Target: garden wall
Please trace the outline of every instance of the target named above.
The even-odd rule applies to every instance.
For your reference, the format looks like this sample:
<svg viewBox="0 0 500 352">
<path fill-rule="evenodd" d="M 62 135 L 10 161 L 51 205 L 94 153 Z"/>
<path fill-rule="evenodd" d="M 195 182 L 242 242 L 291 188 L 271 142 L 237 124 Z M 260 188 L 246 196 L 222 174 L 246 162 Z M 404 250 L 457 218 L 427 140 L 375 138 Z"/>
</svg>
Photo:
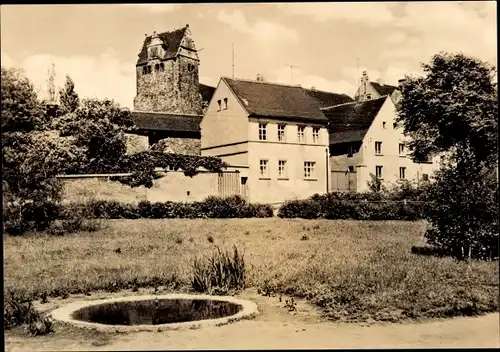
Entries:
<svg viewBox="0 0 500 352">
<path fill-rule="evenodd" d="M 119 182 L 109 180 L 110 175 L 71 175 L 61 176 L 63 183 L 63 200 L 73 202 L 79 202 L 92 199 L 101 200 L 112 200 L 127 203 L 137 203 L 141 201 L 160 202 L 170 201 L 179 202 L 191 202 L 203 200 L 209 196 L 227 196 L 240 195 L 239 174 L 231 171 L 222 173 L 201 172 L 193 177 L 185 176 L 183 172 L 173 172 L 169 172 L 163 177 L 154 181 L 152 189 L 143 186 L 134 188 L 124 185 Z M 229 180 L 233 182 L 220 182 Z"/>
</svg>

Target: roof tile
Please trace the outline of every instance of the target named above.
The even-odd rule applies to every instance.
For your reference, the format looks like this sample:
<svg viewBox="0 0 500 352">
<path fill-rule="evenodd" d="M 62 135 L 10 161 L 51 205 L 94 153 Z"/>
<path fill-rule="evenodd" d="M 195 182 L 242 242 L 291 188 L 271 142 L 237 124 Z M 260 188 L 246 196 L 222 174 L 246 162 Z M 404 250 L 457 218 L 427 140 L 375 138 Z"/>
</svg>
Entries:
<svg viewBox="0 0 500 352">
<path fill-rule="evenodd" d="M 308 95 L 302 87 L 298 86 L 291 86 L 264 82 L 245 80 L 238 80 L 224 77 L 223 79 L 238 98 L 249 114 L 249 116 L 254 116 L 304 121 L 319 122 L 324 123 L 328 121 L 319 108 L 317 100 Z"/>
<path fill-rule="evenodd" d="M 330 108 L 322 109 L 323 112 L 329 120 L 329 126 L 330 144 L 361 141 L 371 125 L 387 98 L 385 96 L 381 98 L 359 102 L 347 103 Z"/>
</svg>

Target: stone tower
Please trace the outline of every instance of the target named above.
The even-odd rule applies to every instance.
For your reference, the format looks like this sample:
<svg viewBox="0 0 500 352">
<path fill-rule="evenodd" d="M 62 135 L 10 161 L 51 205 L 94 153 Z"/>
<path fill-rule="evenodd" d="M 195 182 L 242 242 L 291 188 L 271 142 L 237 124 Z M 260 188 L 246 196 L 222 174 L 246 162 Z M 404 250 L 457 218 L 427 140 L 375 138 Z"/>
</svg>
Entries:
<svg viewBox="0 0 500 352">
<path fill-rule="evenodd" d="M 199 88 L 199 60 L 197 52 L 188 24 L 183 28 L 159 34 L 155 32 L 150 36 L 146 36 L 136 65 L 136 77 L 137 89 L 134 101 L 134 110 L 138 111 L 177 114 L 202 115 L 202 101 Z"/>
</svg>

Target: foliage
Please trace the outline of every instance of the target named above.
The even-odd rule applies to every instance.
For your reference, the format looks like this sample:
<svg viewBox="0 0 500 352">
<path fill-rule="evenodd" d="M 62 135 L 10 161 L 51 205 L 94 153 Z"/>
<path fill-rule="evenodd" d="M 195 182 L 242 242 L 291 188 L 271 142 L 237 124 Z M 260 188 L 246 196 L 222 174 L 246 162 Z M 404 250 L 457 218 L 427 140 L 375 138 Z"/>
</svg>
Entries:
<svg viewBox="0 0 500 352">
<path fill-rule="evenodd" d="M 57 123 L 57 127 L 62 136 L 72 136 L 74 139 L 74 144 L 83 150 L 84 157 L 78 167 L 67 172 L 80 172 L 85 171 L 95 173 L 104 172 L 115 164 L 125 155 L 126 149 L 126 142 L 125 131 L 133 127 L 130 110 L 121 108 L 116 102 L 109 100 L 84 99 L 76 110 L 72 113 L 67 114 L 61 117 Z"/>
<path fill-rule="evenodd" d="M 45 230 L 55 218 L 55 208 L 60 199 L 61 191 L 61 182 L 55 178 L 66 168 L 70 168 L 77 164 L 81 157 L 79 150 L 71 147 L 71 140 L 55 138 L 50 132 L 33 132 L 29 133 L 15 132 L 3 134 L 4 147 L 2 151 L 3 155 L 2 165 L 3 171 L 4 217 L 4 226 L 10 233 L 20 233 L 32 230 Z"/>
<path fill-rule="evenodd" d="M 67 74 L 64 88 L 59 91 L 60 109 L 61 113 L 64 114 L 73 113 L 78 108 L 79 104 L 79 97 L 74 88 L 74 83 L 70 76 Z"/>
<path fill-rule="evenodd" d="M 245 288 L 245 265 L 244 256 L 239 253 L 237 247 L 233 246 L 233 253 L 227 250 L 222 250 L 218 247 L 211 255 L 204 258 L 195 258 L 193 264 L 193 269 L 192 288 L 196 291 L 211 294 L 220 294 L 235 293 Z"/>
<path fill-rule="evenodd" d="M 479 168 L 467 160 L 457 160 L 456 164 L 446 164 L 435 174 L 435 181 L 430 188 L 428 197 L 432 202 L 432 211 L 427 214 L 426 218 L 430 224 L 425 236 L 429 243 L 451 253 L 459 259 L 468 258 L 476 258 L 489 259 L 498 257 L 498 217 L 499 213 L 497 171 L 482 165 Z"/>
<path fill-rule="evenodd" d="M 47 122 L 42 105 L 38 100 L 33 84 L 26 78 L 21 70 L 13 68 L 6 69 L 2 66 L 1 71 L 1 110 L 2 132 L 27 132 L 35 130 L 42 130 L 46 128 Z M 6 144 L 2 141 L 2 146 Z"/>
<path fill-rule="evenodd" d="M 38 311 L 34 308 L 31 301 L 22 299 L 11 292 L 4 297 L 4 328 L 6 331 L 15 327 L 24 326 L 25 330 L 32 336 L 43 335 L 53 332 L 53 324 L 51 319 Z"/>
<path fill-rule="evenodd" d="M 395 185 L 392 189 L 383 191 L 359 193 L 347 193 L 337 192 L 321 195 L 317 194 L 306 200 L 298 200 L 288 201 L 279 208 L 278 215 L 280 218 L 329 219 L 383 220 L 407 220 L 412 221 L 424 218 L 427 209 L 425 202 L 425 195 L 424 190 L 419 190 L 406 183 L 400 185 Z"/>
<path fill-rule="evenodd" d="M 397 108 L 398 112 L 397 122 L 402 124 L 405 134 L 410 137 L 409 148 L 416 160 L 423 161 L 429 157 L 444 152 L 452 153 L 458 148 L 462 148 L 464 144 L 469 144 L 474 162 L 497 159 L 498 111 L 497 94 L 493 80 L 497 70 L 488 64 L 462 54 L 441 53 L 433 56 L 430 64 L 422 64 L 425 76 L 416 78 L 408 77 L 402 92 L 402 98 Z"/>
<path fill-rule="evenodd" d="M 258 204 L 249 204 L 238 196 L 222 198 L 218 197 L 208 197 L 204 201 L 191 203 L 173 202 L 172 201 L 152 203 L 148 201 L 142 201 L 136 204 L 121 203 L 117 201 L 107 201 L 101 200 L 91 201 L 85 204 L 91 211 L 92 217 L 103 219 L 130 219 L 149 218 L 153 219 L 182 218 L 235 218 L 258 217 L 273 217 L 272 207 L 268 205 Z"/>
<path fill-rule="evenodd" d="M 433 57 L 430 63 L 423 65 L 425 76 L 418 78 L 409 78 L 402 91 L 402 99 L 398 106 L 398 122 L 402 123 L 405 132 L 411 139 L 409 147 L 416 159 L 421 161 L 436 154 L 443 153 L 447 156 L 440 170 L 436 176 L 436 182 L 430 188 L 428 198 L 432 203 L 432 210 L 426 216 L 430 226 L 425 236 L 430 243 L 445 251 L 452 252 L 456 258 L 490 258 L 498 255 L 498 201 L 494 199 L 498 191 L 498 157 L 497 153 L 498 127 L 497 85 L 493 83 L 496 70 L 493 66 L 462 54 L 438 54 Z"/>
</svg>

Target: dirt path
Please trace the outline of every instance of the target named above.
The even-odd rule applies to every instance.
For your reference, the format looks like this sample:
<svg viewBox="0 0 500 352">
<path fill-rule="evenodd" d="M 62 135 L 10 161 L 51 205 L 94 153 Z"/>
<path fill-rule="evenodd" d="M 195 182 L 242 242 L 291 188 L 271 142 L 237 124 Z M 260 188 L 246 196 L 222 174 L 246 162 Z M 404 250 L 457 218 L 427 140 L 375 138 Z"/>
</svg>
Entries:
<svg viewBox="0 0 500 352">
<path fill-rule="evenodd" d="M 32 338 L 27 338 L 15 333 L 8 333 L 5 338 L 7 351 L 74 350 L 135 350 L 200 349 L 280 349 L 303 348 L 389 348 L 412 347 L 500 347 L 500 326 L 498 313 L 475 318 L 458 318 L 417 323 L 364 325 L 358 324 L 340 324 L 324 321 L 317 310 L 304 302 L 298 302 L 296 313 L 289 313 L 276 297 L 272 298 L 263 297 L 247 292 L 241 298 L 251 299 L 258 304 L 261 314 L 256 319 L 237 322 L 226 326 L 193 330 L 158 332 L 142 332 L 122 334 L 107 334 L 81 329 L 59 326 L 55 335 Z"/>
</svg>

